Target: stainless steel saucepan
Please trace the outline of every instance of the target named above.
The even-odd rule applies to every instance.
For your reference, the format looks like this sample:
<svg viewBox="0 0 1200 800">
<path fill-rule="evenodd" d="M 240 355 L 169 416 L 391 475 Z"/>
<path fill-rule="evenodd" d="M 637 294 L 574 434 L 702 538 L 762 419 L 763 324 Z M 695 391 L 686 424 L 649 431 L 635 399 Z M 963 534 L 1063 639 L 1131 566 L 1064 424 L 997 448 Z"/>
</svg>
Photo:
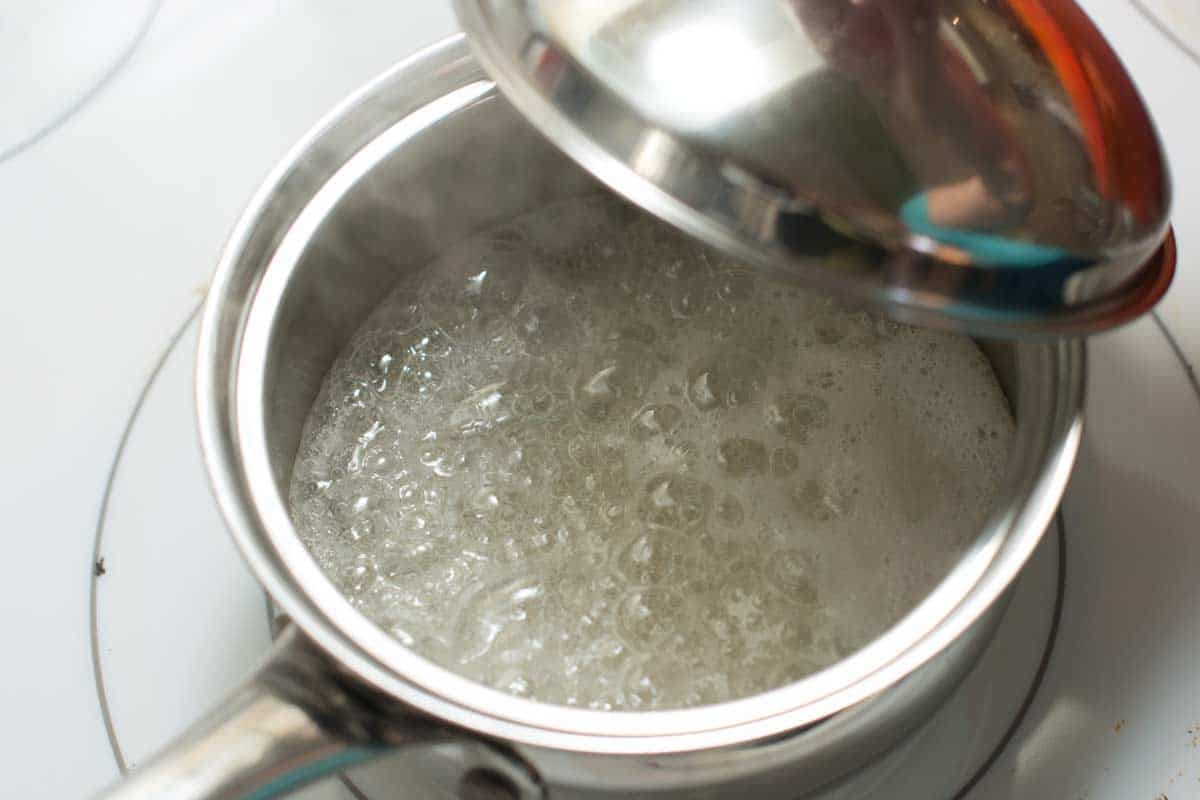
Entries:
<svg viewBox="0 0 1200 800">
<path fill-rule="evenodd" d="M 203 448 L 217 499 L 246 561 L 291 623 L 257 674 L 216 712 L 110 792 L 111 798 L 265 798 L 392 748 L 457 742 L 460 796 L 510 798 L 594 798 L 638 793 L 691 797 L 750 791 L 763 798 L 803 796 L 880 756 L 940 704 L 986 644 L 1014 579 L 1044 533 L 1066 484 L 1080 438 L 1084 385 L 1084 347 L 1079 341 L 983 342 L 1017 418 L 1016 443 L 997 507 L 960 563 L 924 602 L 874 642 L 831 668 L 774 691 L 724 704 L 679 711 L 606 713 L 545 705 L 505 695 L 466 680 L 410 651 L 357 613 L 323 574 L 297 536 L 286 507 L 287 485 L 306 413 L 331 363 L 357 327 L 400 276 L 428 265 L 442 249 L 481 229 L 569 196 L 606 190 L 552 146 L 501 96 L 459 37 L 453 37 L 396 66 L 337 108 L 275 170 L 240 221 L 218 268 L 204 314 L 197 372 L 197 399 Z"/>
</svg>

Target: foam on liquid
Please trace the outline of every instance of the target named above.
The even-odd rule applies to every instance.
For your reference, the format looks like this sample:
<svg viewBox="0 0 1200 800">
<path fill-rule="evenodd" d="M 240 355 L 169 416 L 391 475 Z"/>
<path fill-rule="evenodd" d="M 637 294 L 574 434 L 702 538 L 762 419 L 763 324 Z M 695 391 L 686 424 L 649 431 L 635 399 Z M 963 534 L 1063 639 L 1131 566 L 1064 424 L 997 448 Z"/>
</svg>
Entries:
<svg viewBox="0 0 1200 800">
<path fill-rule="evenodd" d="M 1014 425 L 994 375 L 979 349 L 966 338 L 898 325 L 762 279 L 609 198 L 562 203 L 467 241 L 396 290 L 362 328 L 333 367 L 307 421 L 291 486 L 292 514 L 311 553 L 355 606 L 418 653 L 483 684 L 542 701 L 603 709 L 662 709 L 728 700 L 780 686 L 830 664 L 875 637 L 911 609 L 955 563 L 989 511 L 1008 454 Z"/>
</svg>

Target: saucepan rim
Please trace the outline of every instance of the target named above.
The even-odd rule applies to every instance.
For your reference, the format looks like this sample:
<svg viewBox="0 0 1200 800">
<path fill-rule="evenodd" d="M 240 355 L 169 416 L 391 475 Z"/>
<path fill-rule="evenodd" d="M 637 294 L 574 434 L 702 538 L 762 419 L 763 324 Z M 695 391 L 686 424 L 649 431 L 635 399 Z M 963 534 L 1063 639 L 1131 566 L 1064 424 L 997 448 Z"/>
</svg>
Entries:
<svg viewBox="0 0 1200 800">
<path fill-rule="evenodd" d="M 602 712 L 537 703 L 489 689 L 421 657 L 361 616 L 327 579 L 296 534 L 268 458 L 264 385 L 275 310 L 282 300 L 291 272 L 319 221 L 361 176 L 421 129 L 469 105 L 495 100 L 495 87 L 475 65 L 461 34 L 435 44 L 389 70 L 338 106 L 291 150 L 261 186 L 236 226 L 213 278 L 201 325 L 196 384 L 200 439 L 214 493 L 244 558 L 276 603 L 311 639 L 351 673 L 414 709 L 490 737 L 561 750 L 616 754 L 678 753 L 733 746 L 802 729 L 890 688 L 956 640 L 992 606 L 1014 580 L 1050 522 L 1067 483 L 1081 436 L 1085 370 L 1083 342 L 1074 339 L 1018 344 L 1018 358 L 1040 359 L 1047 380 L 1044 419 L 1036 419 L 1036 472 L 1020 476 L 1020 502 L 996 511 L 966 555 L 930 596 L 881 637 L 836 665 L 785 687 L 735 701 L 683 710 L 640 712 Z M 432 77 L 462 76 L 455 88 L 407 113 L 355 151 L 308 197 L 283 190 L 300 163 L 362 114 L 380 113 L 370 102 L 383 89 L 406 81 L 418 85 Z M 263 220 L 282 203 L 298 203 L 285 231 L 262 231 Z"/>
</svg>

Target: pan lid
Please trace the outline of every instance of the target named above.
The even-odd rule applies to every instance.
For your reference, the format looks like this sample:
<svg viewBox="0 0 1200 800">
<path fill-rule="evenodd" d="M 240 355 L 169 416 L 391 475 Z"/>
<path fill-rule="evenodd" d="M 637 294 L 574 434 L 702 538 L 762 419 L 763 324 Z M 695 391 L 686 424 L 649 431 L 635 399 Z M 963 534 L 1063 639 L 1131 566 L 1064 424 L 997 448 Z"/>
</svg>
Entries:
<svg viewBox="0 0 1200 800">
<path fill-rule="evenodd" d="M 729 254 L 817 288 L 877 306 L 898 319 L 988 335 L 1091 333 L 1115 326 L 1151 308 L 1170 283 L 1176 259 L 1168 225 L 1170 187 L 1163 150 L 1147 111 L 1123 66 L 1084 13 L 1070 2 L 1020 0 L 455 0 L 458 14 L 479 60 L 511 102 L 558 147 L 626 199 Z"/>
</svg>

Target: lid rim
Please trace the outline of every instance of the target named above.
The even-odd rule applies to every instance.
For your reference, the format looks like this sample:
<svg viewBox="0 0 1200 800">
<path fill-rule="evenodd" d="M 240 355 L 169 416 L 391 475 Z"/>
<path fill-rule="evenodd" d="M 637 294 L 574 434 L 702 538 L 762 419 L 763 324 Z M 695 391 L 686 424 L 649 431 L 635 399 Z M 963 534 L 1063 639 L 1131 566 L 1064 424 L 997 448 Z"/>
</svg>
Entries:
<svg viewBox="0 0 1200 800">
<path fill-rule="evenodd" d="M 520 14 L 537 14 L 536 2 L 501 20 L 489 0 L 453 0 L 473 55 L 516 109 L 555 146 L 601 182 L 636 205 L 729 256 L 873 308 L 905 322 L 993 337 L 1078 336 L 1111 329 L 1144 313 L 1166 292 L 1174 273 L 1174 243 L 1166 216 L 1127 240 L 1096 255 L 1081 255 L 1023 240 L 933 224 L 924 209 L 925 193 L 914 194 L 898 214 L 904 225 L 895 230 L 871 223 L 859 208 L 851 217 L 778 187 L 718 151 L 710 153 L 652 122 Z"/>
</svg>

